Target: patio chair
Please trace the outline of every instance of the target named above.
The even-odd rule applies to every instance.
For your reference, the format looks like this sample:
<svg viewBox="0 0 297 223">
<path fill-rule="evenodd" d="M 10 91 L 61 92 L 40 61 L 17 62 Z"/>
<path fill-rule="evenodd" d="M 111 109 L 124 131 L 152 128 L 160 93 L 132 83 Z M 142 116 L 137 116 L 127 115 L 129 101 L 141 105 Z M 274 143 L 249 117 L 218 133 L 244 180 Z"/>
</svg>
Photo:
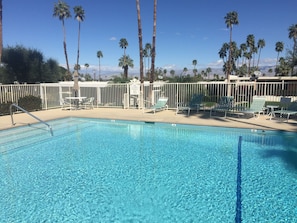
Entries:
<svg viewBox="0 0 297 223">
<path fill-rule="evenodd" d="M 91 98 L 87 98 L 81 101 L 81 106 L 85 109 L 90 108 L 88 109 L 93 109 L 94 107 L 93 103 L 94 101 L 94 97 L 89 97 Z"/>
<path fill-rule="evenodd" d="M 181 103 L 179 103 L 177 107 L 176 114 L 178 114 L 180 112 L 187 111 L 187 114 L 189 117 L 191 110 L 196 110 L 197 112 L 198 113 L 202 105 L 202 102 L 204 95 L 200 94 L 194 94 L 191 99 L 188 105 Z"/>
<path fill-rule="evenodd" d="M 68 99 L 61 98 L 60 101 L 60 103 L 62 110 L 71 109 L 71 107 L 74 105 L 71 104 L 71 100 L 66 100 Z"/>
<path fill-rule="evenodd" d="M 266 98 L 264 97 L 253 97 L 253 100 L 250 106 L 247 110 L 243 110 L 242 113 L 245 114 L 249 115 L 249 114 L 256 118 L 257 117 L 258 119 L 261 113 L 264 114 L 265 108 L 265 104 Z"/>
<path fill-rule="evenodd" d="M 291 103 L 291 98 L 287 97 L 281 97 L 280 102 L 280 110 L 287 110 Z"/>
<path fill-rule="evenodd" d="M 287 108 L 288 109 L 283 109 L 282 111 L 282 109 L 274 111 L 275 114 L 279 113 L 278 114 L 280 115 L 280 119 L 281 118 L 286 115 L 287 117 L 287 123 L 291 115 L 293 115 L 297 114 L 297 101 L 293 101 L 295 102 L 290 102 L 290 103 Z"/>
<path fill-rule="evenodd" d="M 228 112 L 232 110 L 234 106 L 233 107 L 234 99 L 232 96 L 222 96 L 220 99 L 219 103 L 214 107 L 210 109 L 210 116 L 212 116 L 212 113 L 215 112 L 224 112 L 224 116 L 226 117 Z"/>
<path fill-rule="evenodd" d="M 160 111 L 168 108 L 167 104 L 168 100 L 168 97 L 160 97 L 156 103 L 157 104 L 155 104 L 149 108 L 155 115 L 156 110 L 157 111 Z"/>
</svg>

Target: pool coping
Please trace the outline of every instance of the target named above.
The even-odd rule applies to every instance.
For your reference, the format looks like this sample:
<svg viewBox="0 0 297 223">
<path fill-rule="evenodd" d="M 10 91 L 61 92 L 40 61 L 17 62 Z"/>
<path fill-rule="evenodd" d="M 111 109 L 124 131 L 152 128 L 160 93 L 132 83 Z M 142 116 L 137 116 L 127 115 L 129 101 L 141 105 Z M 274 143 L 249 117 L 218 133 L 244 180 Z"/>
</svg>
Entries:
<svg viewBox="0 0 297 223">
<path fill-rule="evenodd" d="M 288 123 L 284 120 L 276 119 L 270 120 L 270 117 L 266 115 L 262 115 L 258 118 L 252 118 L 232 116 L 223 117 L 225 115 L 211 116 L 211 118 L 208 111 L 201 111 L 198 113 L 193 113 L 188 117 L 186 113 L 176 114 L 176 110 L 166 110 L 153 113 L 148 110 L 134 109 L 106 108 L 96 108 L 88 110 L 63 110 L 60 108 L 55 109 L 46 110 L 31 112 L 36 116 L 43 121 L 47 121 L 55 119 L 71 117 L 102 118 L 101 119 L 129 120 L 133 121 L 156 122 L 160 122 L 176 124 L 188 124 L 206 126 L 231 127 L 236 128 L 261 129 L 268 130 L 273 130 L 290 131 L 297 132 L 297 122 L 296 118 L 290 119 Z M 13 127 L 10 115 L 0 116 L 0 130 L 39 122 L 27 114 L 23 113 L 18 113 L 13 116 L 15 124 Z"/>
</svg>

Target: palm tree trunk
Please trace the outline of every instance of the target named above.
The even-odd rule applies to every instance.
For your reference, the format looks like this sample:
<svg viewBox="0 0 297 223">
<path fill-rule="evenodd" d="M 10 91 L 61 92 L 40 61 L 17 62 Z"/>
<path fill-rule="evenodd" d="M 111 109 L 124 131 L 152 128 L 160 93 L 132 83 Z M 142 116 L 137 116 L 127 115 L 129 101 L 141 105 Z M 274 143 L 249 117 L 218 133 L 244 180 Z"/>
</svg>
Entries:
<svg viewBox="0 0 297 223">
<path fill-rule="evenodd" d="M 153 36 L 152 41 L 151 62 L 151 70 L 150 79 L 150 83 L 153 83 L 154 81 L 155 65 L 156 48 L 156 23 L 157 7 L 157 0 L 154 0 L 154 8 L 153 25 Z"/>
<path fill-rule="evenodd" d="M 78 67 L 79 64 L 79 60 L 80 46 L 80 23 L 79 21 L 78 34 L 78 43 L 77 58 L 77 62 L 76 63 Z"/>
<path fill-rule="evenodd" d="M 128 77 L 128 65 L 124 65 L 124 78 L 127 79 Z"/>
<path fill-rule="evenodd" d="M 261 49 L 260 47 L 259 54 L 257 64 L 257 69 L 258 69 L 260 58 L 261 53 Z"/>
<path fill-rule="evenodd" d="M 143 51 L 142 34 L 142 32 L 141 18 L 140 9 L 140 5 L 139 0 L 136 0 L 137 11 L 138 25 L 138 29 L 139 45 L 139 49 L 140 65 L 140 80 L 142 84 L 144 80 L 143 79 Z"/>
<path fill-rule="evenodd" d="M 63 29 L 64 37 L 63 45 L 64 47 L 64 51 L 66 62 L 67 70 L 68 72 L 67 76 L 71 74 L 70 71 L 69 65 L 67 52 L 66 41 L 66 32 L 64 22 L 64 20 L 62 20 Z"/>
<path fill-rule="evenodd" d="M 0 65 L 2 62 L 2 55 L 3 45 L 3 41 L 2 26 L 2 0 L 0 0 Z"/>
<path fill-rule="evenodd" d="M 230 82 L 231 68 L 232 52 L 232 24 L 230 27 L 230 36 L 229 51 L 228 65 L 227 74 L 227 96 L 231 96 L 231 87 Z"/>
</svg>

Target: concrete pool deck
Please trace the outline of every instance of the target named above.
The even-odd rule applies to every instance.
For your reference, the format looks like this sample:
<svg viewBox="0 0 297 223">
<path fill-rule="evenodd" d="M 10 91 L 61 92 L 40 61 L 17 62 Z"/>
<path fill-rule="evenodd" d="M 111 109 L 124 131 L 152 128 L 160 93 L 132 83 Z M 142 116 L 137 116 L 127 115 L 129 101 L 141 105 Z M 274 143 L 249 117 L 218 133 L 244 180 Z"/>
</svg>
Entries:
<svg viewBox="0 0 297 223">
<path fill-rule="evenodd" d="M 270 120 L 267 115 L 262 115 L 258 118 L 251 118 L 232 116 L 222 117 L 220 113 L 219 116 L 210 116 L 209 111 L 201 111 L 198 113 L 193 113 L 188 117 L 184 112 L 176 115 L 175 110 L 166 110 L 158 112 L 155 115 L 147 110 L 132 109 L 110 108 L 96 108 L 89 110 L 63 110 L 59 108 L 55 109 L 32 112 L 33 115 L 44 121 L 61 118 L 72 117 L 83 117 L 94 118 L 111 119 L 128 120 L 139 121 L 162 122 L 180 124 L 206 125 L 211 126 L 233 127 L 242 128 L 290 131 L 297 131 L 297 121 L 295 117 L 287 122 L 285 121 L 287 120 L 275 119 Z M 13 115 L 14 122 L 16 123 L 15 127 L 34 123 L 39 121 L 24 113 L 17 113 Z M 10 114 L 5 116 L 0 116 L 0 130 L 13 127 Z"/>
</svg>

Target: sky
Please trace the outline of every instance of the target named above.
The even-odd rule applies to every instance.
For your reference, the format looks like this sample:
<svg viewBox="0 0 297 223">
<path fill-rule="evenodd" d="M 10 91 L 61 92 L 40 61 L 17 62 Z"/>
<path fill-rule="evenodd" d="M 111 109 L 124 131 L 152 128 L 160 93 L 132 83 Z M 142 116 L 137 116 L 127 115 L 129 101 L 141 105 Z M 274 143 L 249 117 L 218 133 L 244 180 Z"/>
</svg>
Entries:
<svg viewBox="0 0 297 223">
<path fill-rule="evenodd" d="M 275 49 L 276 42 L 280 41 L 284 43 L 284 51 L 279 55 L 286 57 L 286 49 L 293 49 L 293 40 L 288 38 L 288 28 L 297 22 L 296 10 L 297 6 L 297 0 L 251 0 L 247 1 L 241 0 L 158 0 L 157 5 L 156 61 L 154 67 L 170 70 L 193 69 L 192 60 L 198 60 L 196 68 L 200 70 L 209 67 L 213 69 L 222 67 L 223 62 L 219 57 L 218 53 L 224 43 L 228 43 L 230 32 L 225 23 L 224 17 L 231 11 L 237 11 L 239 24 L 234 26 L 232 38 L 238 45 L 245 43 L 248 35 L 254 34 L 256 42 L 260 39 L 264 39 L 266 44 L 261 53 L 260 66 L 273 66 L 276 62 L 277 53 Z M 85 11 L 85 18 L 81 25 L 80 48 L 80 61 L 81 69 L 85 70 L 84 64 L 89 63 L 88 73 L 99 73 L 99 60 L 97 56 L 97 51 L 101 51 L 104 55 L 100 60 L 100 71 L 103 76 L 111 73 L 118 74 L 124 71 L 118 65 L 119 59 L 125 53 L 119 45 L 120 38 L 125 38 L 128 42 L 126 53 L 134 61 L 134 68 L 129 68 L 129 73 L 139 73 L 139 55 L 138 34 L 136 0 L 64 0 L 70 7 L 72 17 L 65 20 L 67 49 L 70 67 L 73 68 L 76 61 L 78 42 L 78 22 L 74 17 L 73 6 L 81 6 Z M 57 17 L 53 17 L 54 4 L 59 0 L 3 0 L 3 47 L 21 45 L 27 48 L 36 49 L 43 53 L 45 59 L 56 59 L 60 66 L 67 67 L 63 47 L 63 36 L 62 23 Z M 143 34 L 143 44 L 152 43 L 153 25 L 153 0 L 140 0 L 142 26 Z"/>
</svg>

